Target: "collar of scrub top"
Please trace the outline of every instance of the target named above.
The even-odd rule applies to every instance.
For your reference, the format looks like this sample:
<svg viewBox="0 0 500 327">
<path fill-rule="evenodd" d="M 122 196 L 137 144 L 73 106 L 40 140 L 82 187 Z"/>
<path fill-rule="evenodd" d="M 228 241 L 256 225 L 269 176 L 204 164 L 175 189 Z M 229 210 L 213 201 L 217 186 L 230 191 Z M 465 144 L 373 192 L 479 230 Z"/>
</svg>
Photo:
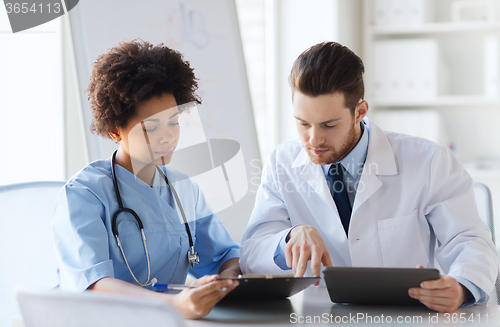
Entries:
<svg viewBox="0 0 500 327">
<path fill-rule="evenodd" d="M 137 213 L 132 209 L 124 207 L 119 190 L 117 180 L 115 168 L 115 160 L 117 149 L 112 156 L 111 164 L 113 184 L 119 208 L 114 214 L 112 218 L 112 231 L 117 241 L 117 244 L 121 252 L 129 271 L 136 282 L 141 286 L 146 286 L 157 282 L 156 278 L 153 278 L 150 282 L 150 261 L 146 243 L 146 239 L 143 228 L 143 224 Z M 119 234 L 117 220 L 118 215 L 123 212 L 129 212 L 134 218 L 139 230 L 140 230 L 147 261 L 148 268 L 148 277 L 146 283 L 140 283 L 132 271 L 127 260 L 119 239 Z M 157 170 L 171 189 L 184 221 L 186 231 L 188 235 L 190 248 L 187 253 L 188 261 L 191 267 L 194 268 L 194 264 L 199 263 L 199 257 L 198 253 L 194 251 L 194 246 L 189 226 L 181 203 L 175 190 L 175 189 L 161 169 L 157 166 Z"/>
<path fill-rule="evenodd" d="M 343 158 L 340 162 L 342 165 L 355 181 L 357 179 L 359 174 L 360 170 L 359 168 L 363 167 L 367 155 L 369 139 L 369 134 L 368 129 L 364 120 L 363 119 L 360 123 L 362 131 L 362 135 L 358 143 L 348 155 Z M 330 168 L 331 164 L 323 165 L 322 166 L 323 171 L 326 177 Z"/>
</svg>

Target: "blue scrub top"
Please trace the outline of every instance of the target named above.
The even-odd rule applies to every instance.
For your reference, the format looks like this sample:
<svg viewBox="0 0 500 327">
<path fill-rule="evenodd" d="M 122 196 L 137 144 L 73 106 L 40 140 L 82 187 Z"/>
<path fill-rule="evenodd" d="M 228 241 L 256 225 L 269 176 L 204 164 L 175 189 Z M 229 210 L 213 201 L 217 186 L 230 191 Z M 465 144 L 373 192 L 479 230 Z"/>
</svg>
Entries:
<svg viewBox="0 0 500 327">
<path fill-rule="evenodd" d="M 156 278 L 159 283 L 184 283 L 188 272 L 197 278 L 207 274 L 217 274 L 221 265 L 229 259 L 239 257 L 240 250 L 218 218 L 212 211 L 198 185 L 181 173 L 172 169 L 161 167 L 175 188 L 189 224 L 196 252 L 200 254 L 200 264 L 195 265 L 194 269 L 190 268 L 187 258 L 189 242 L 183 219 L 179 212 L 169 187 L 157 172 L 154 178 L 153 187 L 147 185 L 126 169 L 115 164 L 119 190 L 124 207 L 133 209 L 143 222 L 151 268 L 151 279 Z M 111 223 L 113 215 L 119 208 L 112 181 L 111 162 L 104 160 L 98 160 L 90 164 L 68 181 L 58 196 L 53 222 L 53 230 L 56 250 L 59 262 L 60 287 L 64 290 L 83 291 L 100 279 L 109 276 L 136 284 L 125 263 L 112 231 Z M 118 217 L 120 240 L 129 264 L 139 282 L 144 283 L 147 279 L 147 261 L 140 232 L 131 214 L 121 213 Z"/>
</svg>

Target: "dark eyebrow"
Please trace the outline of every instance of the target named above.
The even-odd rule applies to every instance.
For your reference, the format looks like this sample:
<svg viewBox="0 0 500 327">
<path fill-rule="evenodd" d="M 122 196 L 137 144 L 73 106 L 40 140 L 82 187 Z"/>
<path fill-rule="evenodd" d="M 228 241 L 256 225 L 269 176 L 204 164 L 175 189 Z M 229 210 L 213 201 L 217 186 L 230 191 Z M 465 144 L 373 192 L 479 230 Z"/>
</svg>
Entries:
<svg viewBox="0 0 500 327">
<path fill-rule="evenodd" d="M 320 124 L 327 124 L 333 122 L 335 122 L 341 120 L 341 118 L 336 118 L 338 119 L 333 119 L 319 123 Z M 308 122 L 296 116 L 293 117 L 303 122 Z"/>
<path fill-rule="evenodd" d="M 338 119 L 334 119 L 327 121 L 319 123 L 321 124 L 326 124 L 339 121 L 340 120 L 342 119 L 339 118 Z"/>
<path fill-rule="evenodd" d="M 143 121 L 143 122 L 146 121 L 160 122 L 160 119 L 157 119 L 149 118 L 144 120 Z M 179 114 L 179 112 L 176 112 L 176 113 L 169 117 L 169 119 L 171 119 L 175 117 L 175 116 Z"/>
</svg>

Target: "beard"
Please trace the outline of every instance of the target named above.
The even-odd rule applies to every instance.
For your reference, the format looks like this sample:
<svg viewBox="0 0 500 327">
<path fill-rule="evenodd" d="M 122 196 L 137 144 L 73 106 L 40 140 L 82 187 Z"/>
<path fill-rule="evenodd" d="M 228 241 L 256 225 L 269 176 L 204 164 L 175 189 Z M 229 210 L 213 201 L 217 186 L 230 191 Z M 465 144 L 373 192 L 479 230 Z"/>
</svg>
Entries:
<svg viewBox="0 0 500 327">
<path fill-rule="evenodd" d="M 337 162 L 341 160 L 345 157 L 352 151 L 359 141 L 361 134 L 358 137 L 356 130 L 354 126 L 352 126 L 342 144 L 340 149 L 337 149 L 330 145 L 326 144 L 321 145 L 322 150 L 326 148 L 330 150 L 324 155 L 317 155 L 311 150 L 312 146 L 307 142 L 305 145 L 306 150 L 310 158 L 313 163 L 321 165 L 330 164 Z"/>
</svg>

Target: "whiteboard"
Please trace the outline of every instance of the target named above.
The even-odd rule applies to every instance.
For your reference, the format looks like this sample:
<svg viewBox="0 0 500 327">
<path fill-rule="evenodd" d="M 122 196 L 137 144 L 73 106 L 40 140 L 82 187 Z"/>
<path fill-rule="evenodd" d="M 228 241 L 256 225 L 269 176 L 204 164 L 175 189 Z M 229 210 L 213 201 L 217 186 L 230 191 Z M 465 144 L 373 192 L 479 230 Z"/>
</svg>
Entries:
<svg viewBox="0 0 500 327">
<path fill-rule="evenodd" d="M 190 62 L 199 81 L 199 88 L 197 92 L 203 102 L 199 109 L 207 139 L 230 139 L 240 143 L 246 168 L 249 189 L 243 199 L 218 214 L 236 241 L 240 240 L 252 209 L 260 175 L 255 170 L 261 164 L 247 78 L 234 0 L 176 0 L 172 1 L 158 0 L 133 1 L 129 0 L 88 0 L 80 2 L 69 14 L 83 116 L 89 158 L 91 161 L 102 158 L 108 158 L 116 148 L 115 143 L 92 134 L 89 130 L 91 115 L 88 97 L 84 92 L 88 85 L 92 64 L 98 56 L 120 42 L 141 38 L 155 45 L 162 43 L 184 54 L 184 59 Z"/>
</svg>

